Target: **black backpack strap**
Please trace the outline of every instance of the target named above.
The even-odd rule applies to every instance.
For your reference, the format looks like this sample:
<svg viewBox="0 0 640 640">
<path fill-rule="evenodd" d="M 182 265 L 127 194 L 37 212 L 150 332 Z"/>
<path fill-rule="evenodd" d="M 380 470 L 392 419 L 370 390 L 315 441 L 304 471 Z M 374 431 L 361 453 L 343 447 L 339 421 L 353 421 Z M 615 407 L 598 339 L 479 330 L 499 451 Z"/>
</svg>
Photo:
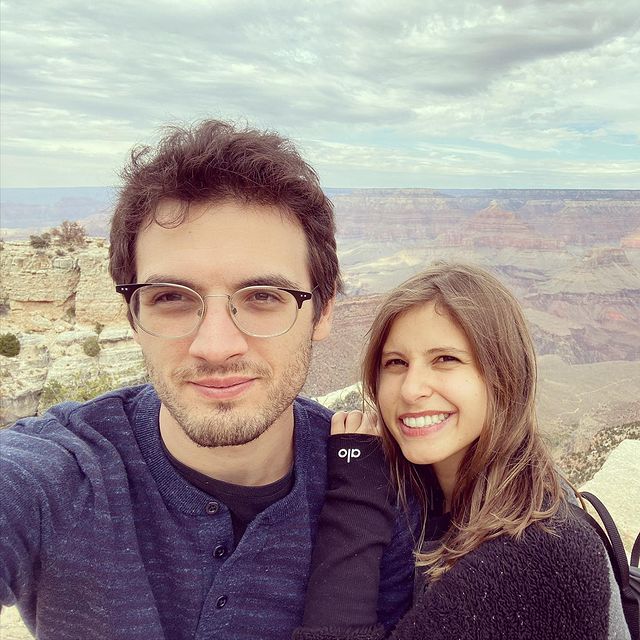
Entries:
<svg viewBox="0 0 640 640">
<path fill-rule="evenodd" d="M 634 567 L 639 567 L 640 553 L 640 533 L 639 533 L 635 540 L 631 553 L 631 560 L 630 564 Z"/>
<path fill-rule="evenodd" d="M 576 505 L 572 505 L 572 512 L 580 519 L 587 523 L 599 536 L 608 555 L 610 564 L 612 568 L 616 582 L 620 585 L 621 576 L 617 564 L 617 560 L 613 548 L 605 530 L 603 529 L 601 524 L 589 513 L 584 509 Z"/>
<path fill-rule="evenodd" d="M 602 539 L 609 556 L 620 591 L 624 614 L 630 631 L 632 640 L 640 639 L 640 602 L 636 591 L 630 582 L 630 570 L 625 550 L 619 532 L 611 515 L 603 503 L 594 495 L 588 492 L 580 492 L 580 496 L 593 506 L 605 527 L 605 532 L 593 517 L 582 509 L 582 518 L 589 522 Z M 640 550 L 639 535 L 634 547 Z M 634 583 L 636 579 L 634 574 Z"/>
<path fill-rule="evenodd" d="M 612 562 L 616 578 L 621 587 L 629 584 L 629 566 L 623 543 L 616 525 L 611 515 L 603 503 L 594 495 L 588 492 L 581 492 L 579 495 L 593 506 L 604 525 L 613 554 L 613 558 Z"/>
</svg>

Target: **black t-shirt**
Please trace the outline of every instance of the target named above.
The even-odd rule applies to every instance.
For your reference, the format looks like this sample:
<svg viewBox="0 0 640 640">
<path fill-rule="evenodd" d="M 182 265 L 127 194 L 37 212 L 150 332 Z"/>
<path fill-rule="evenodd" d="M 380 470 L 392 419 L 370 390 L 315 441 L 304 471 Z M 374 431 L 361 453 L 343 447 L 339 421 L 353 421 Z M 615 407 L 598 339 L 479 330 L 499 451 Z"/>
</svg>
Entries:
<svg viewBox="0 0 640 640">
<path fill-rule="evenodd" d="M 175 458 L 162 442 L 163 448 L 169 460 L 179 473 L 190 483 L 223 503 L 229 510 L 231 515 L 234 534 L 234 548 L 238 544 L 247 527 L 256 516 L 271 505 L 287 495 L 292 489 L 294 482 L 294 474 L 293 469 L 282 478 L 272 483 L 261 486 L 246 486 L 229 483 L 213 478 L 192 469 Z"/>
</svg>

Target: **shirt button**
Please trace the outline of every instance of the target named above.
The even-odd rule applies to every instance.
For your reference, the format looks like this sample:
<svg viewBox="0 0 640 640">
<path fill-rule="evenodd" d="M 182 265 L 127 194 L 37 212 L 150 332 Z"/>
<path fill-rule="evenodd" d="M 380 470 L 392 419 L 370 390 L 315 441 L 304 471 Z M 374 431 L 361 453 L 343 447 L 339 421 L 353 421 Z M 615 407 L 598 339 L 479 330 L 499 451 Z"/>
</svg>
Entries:
<svg viewBox="0 0 640 640">
<path fill-rule="evenodd" d="M 219 545 L 215 547 L 214 552 L 214 557 L 219 558 L 221 558 L 225 556 L 227 552 L 226 548 L 222 545 Z"/>
<path fill-rule="evenodd" d="M 212 515 L 216 514 L 219 510 L 220 506 L 218 502 L 214 501 L 211 501 L 206 504 L 206 510 L 207 514 Z"/>
<path fill-rule="evenodd" d="M 218 598 L 216 602 L 216 608 L 220 609 L 224 607 L 226 605 L 228 597 L 223 595 Z"/>
</svg>

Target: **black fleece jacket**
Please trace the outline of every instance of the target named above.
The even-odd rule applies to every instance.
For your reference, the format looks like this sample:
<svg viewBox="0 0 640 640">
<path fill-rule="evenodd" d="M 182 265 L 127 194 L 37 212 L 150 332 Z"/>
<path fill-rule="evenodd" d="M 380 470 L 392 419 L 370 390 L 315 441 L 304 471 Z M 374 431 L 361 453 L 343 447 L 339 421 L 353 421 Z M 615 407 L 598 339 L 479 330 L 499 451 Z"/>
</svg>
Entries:
<svg viewBox="0 0 640 640">
<path fill-rule="evenodd" d="M 443 578 L 430 585 L 421 579 L 414 598 L 414 606 L 392 631 L 377 623 L 375 589 L 371 588 L 391 520 L 382 455 L 372 440 L 368 445 L 363 437 L 332 436 L 329 453 L 329 487 L 321 519 L 307 595 L 304 625 L 294 633 L 294 640 L 508 640 L 607 640 L 610 588 L 606 553 L 597 535 L 586 523 L 569 513 L 548 523 L 555 531 L 551 534 L 534 525 L 527 528 L 519 541 L 505 535 L 483 543 L 478 549 L 462 558 Z M 337 454 L 342 450 L 360 448 L 361 455 L 348 461 Z"/>
</svg>

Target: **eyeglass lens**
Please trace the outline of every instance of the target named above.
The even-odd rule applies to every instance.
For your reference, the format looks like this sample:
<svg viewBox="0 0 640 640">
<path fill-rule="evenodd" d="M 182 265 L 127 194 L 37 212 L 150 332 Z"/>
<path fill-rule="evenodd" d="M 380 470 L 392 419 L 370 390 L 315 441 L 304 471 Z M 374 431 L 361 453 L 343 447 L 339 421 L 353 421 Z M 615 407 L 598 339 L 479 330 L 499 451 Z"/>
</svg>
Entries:
<svg viewBox="0 0 640 640">
<path fill-rule="evenodd" d="M 189 288 L 178 285 L 159 285 L 146 286 L 136 290 L 131 297 L 130 308 L 137 323 L 145 332 L 162 337 L 183 337 L 193 332 L 201 323 L 205 310 L 205 301 L 198 293 Z M 288 292 L 274 287 L 257 286 L 240 289 L 228 298 L 228 306 L 231 317 L 236 326 L 245 333 L 257 337 L 271 337 L 283 334 L 293 326 L 297 317 L 298 307 L 295 297 Z M 207 296 L 213 298 L 220 296 Z"/>
</svg>

